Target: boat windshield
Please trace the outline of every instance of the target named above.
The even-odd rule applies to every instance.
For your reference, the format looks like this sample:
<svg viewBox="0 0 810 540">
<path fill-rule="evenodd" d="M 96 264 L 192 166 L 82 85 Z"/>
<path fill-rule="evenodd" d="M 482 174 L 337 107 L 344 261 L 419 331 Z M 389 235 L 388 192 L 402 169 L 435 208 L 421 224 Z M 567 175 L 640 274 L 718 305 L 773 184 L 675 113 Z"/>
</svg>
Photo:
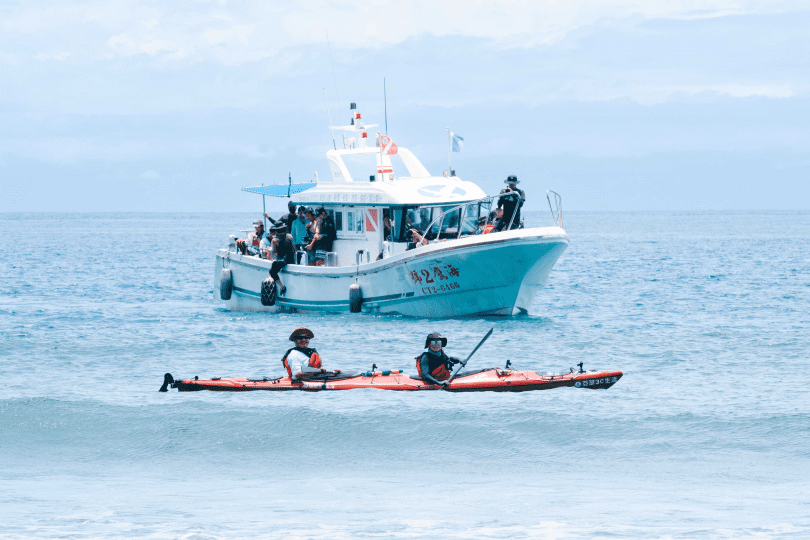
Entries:
<svg viewBox="0 0 810 540">
<path fill-rule="evenodd" d="M 410 241 L 409 229 L 415 229 L 430 240 L 442 238 L 456 238 L 464 235 L 477 234 L 485 223 L 490 212 L 492 200 L 490 199 L 463 205 L 428 206 L 399 208 L 395 212 L 395 222 L 401 224 L 397 240 L 403 242 Z M 443 219 L 438 219 L 443 214 Z"/>
</svg>

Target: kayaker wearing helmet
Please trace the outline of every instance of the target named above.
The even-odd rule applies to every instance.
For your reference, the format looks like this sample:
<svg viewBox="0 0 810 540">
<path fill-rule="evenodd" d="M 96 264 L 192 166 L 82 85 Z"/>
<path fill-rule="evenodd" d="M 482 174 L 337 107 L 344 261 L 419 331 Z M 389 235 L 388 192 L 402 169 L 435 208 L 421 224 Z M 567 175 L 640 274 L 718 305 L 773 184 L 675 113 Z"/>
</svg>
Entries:
<svg viewBox="0 0 810 540">
<path fill-rule="evenodd" d="M 426 339 L 425 346 L 428 350 L 416 358 L 416 366 L 419 377 L 428 382 L 446 387 L 446 383 L 442 382 L 451 376 L 454 364 L 460 363 L 460 360 L 448 356 L 444 353 L 443 348 L 447 343 L 447 338 L 442 337 L 439 333 L 435 332 L 429 334 Z"/>
<path fill-rule="evenodd" d="M 287 351 L 282 359 L 282 363 L 287 371 L 288 375 L 291 379 L 300 379 L 309 377 L 314 375 L 327 373 L 327 370 L 322 367 L 322 362 L 320 357 L 316 350 L 308 347 L 310 339 L 314 338 L 314 334 L 310 330 L 305 327 L 298 327 L 292 333 L 289 340 L 294 342 L 295 346 Z M 334 370 L 333 374 L 340 374 L 341 370 Z"/>
</svg>

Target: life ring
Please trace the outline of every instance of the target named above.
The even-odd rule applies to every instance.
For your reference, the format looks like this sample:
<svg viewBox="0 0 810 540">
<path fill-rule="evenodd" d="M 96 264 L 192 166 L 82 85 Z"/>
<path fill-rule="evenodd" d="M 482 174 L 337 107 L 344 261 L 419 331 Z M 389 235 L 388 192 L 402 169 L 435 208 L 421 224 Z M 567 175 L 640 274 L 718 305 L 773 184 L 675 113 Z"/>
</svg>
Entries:
<svg viewBox="0 0 810 540">
<path fill-rule="evenodd" d="M 229 268 L 225 268 L 221 270 L 220 279 L 220 298 L 226 301 L 230 299 L 232 295 L 233 285 L 233 279 L 232 272 Z"/>
<path fill-rule="evenodd" d="M 486 225 L 484 229 L 483 234 L 489 234 L 494 229 L 496 225 L 494 224 L 488 224 L 490 225 Z"/>
<path fill-rule="evenodd" d="M 267 277 L 262 281 L 261 290 L 261 304 L 264 306 L 273 306 L 276 301 L 277 289 L 276 284 L 272 277 Z"/>
</svg>

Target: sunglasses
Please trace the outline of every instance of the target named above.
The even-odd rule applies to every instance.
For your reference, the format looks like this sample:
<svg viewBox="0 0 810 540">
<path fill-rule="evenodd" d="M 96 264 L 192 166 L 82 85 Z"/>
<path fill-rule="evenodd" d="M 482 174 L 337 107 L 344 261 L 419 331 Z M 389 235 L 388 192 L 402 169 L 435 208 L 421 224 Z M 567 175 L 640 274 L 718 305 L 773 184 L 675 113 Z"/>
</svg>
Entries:
<svg viewBox="0 0 810 540">
<path fill-rule="evenodd" d="M 295 341 L 304 340 L 308 340 L 311 338 L 305 337 L 295 337 L 294 339 Z"/>
<path fill-rule="evenodd" d="M 433 345 L 434 344 L 441 344 L 442 342 L 442 340 L 431 340 L 430 339 L 429 344 Z"/>
</svg>

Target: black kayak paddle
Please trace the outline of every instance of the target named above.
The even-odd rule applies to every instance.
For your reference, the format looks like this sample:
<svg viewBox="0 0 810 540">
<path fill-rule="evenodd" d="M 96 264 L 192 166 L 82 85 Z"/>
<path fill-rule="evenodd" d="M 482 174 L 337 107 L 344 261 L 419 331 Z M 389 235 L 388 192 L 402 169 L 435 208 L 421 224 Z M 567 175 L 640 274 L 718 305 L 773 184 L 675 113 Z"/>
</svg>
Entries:
<svg viewBox="0 0 810 540">
<path fill-rule="evenodd" d="M 484 343 L 490 336 L 493 332 L 495 328 L 491 328 L 488 332 L 466 359 L 460 363 L 454 371 L 450 378 L 445 381 L 443 387 L 447 388 L 446 387 L 456 376 L 460 372 L 462 368 L 466 367 L 467 363 L 473 355 Z"/>
</svg>

